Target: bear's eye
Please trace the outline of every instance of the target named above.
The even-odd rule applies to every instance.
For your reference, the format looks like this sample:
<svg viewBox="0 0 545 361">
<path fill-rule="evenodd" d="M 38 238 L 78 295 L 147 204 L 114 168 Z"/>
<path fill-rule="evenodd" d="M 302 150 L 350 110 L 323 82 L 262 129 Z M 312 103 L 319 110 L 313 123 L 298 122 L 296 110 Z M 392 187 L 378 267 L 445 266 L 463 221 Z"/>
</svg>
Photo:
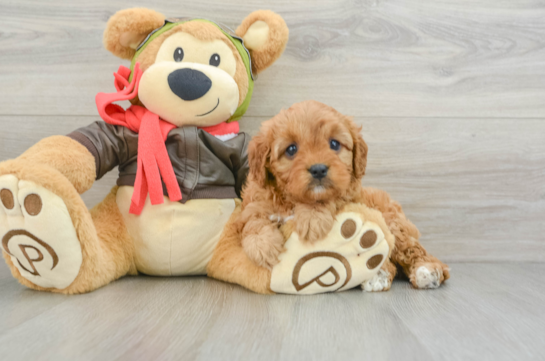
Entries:
<svg viewBox="0 0 545 361">
<path fill-rule="evenodd" d="M 183 48 L 179 47 L 175 49 L 173 57 L 176 62 L 181 62 L 184 56 Z"/>
<path fill-rule="evenodd" d="M 298 149 L 296 144 L 292 144 L 288 146 L 285 152 L 289 159 L 290 158 L 292 157 L 297 153 Z"/>
<path fill-rule="evenodd" d="M 213 66 L 219 66 L 220 62 L 220 58 L 219 54 L 215 53 L 210 57 L 209 64 Z"/>
<path fill-rule="evenodd" d="M 341 146 L 340 142 L 334 139 L 331 139 L 330 142 L 330 148 L 335 151 L 336 151 L 340 150 L 340 146 Z"/>
</svg>

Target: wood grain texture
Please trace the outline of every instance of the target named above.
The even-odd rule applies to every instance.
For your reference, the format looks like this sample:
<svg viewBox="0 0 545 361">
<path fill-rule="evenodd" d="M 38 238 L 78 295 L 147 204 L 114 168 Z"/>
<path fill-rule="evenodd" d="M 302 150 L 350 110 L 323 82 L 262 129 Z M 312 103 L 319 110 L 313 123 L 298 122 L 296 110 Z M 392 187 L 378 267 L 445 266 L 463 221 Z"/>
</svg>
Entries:
<svg viewBox="0 0 545 361">
<path fill-rule="evenodd" d="M 397 280 L 388 293 L 365 293 L 357 289 L 337 294 L 306 296 L 267 296 L 254 294 L 239 287 L 200 277 L 175 278 L 132 277 L 123 279 L 89 294 L 77 296 L 64 296 L 28 290 L 11 278 L 0 293 L 0 359 L 13 361 L 62 359 L 93 360 L 302 360 L 470 360 L 542 360 L 545 356 L 545 346 L 542 341 L 545 327 L 539 314 L 545 313 L 545 291 L 540 286 L 545 264 L 457 264 L 452 265 L 455 276 L 438 290 L 420 291 L 412 289 L 406 280 Z M 0 264 L 0 276 L 8 272 L 7 266 Z"/>
<path fill-rule="evenodd" d="M 267 7 L 280 13 L 290 28 L 290 40 L 284 56 L 270 69 L 259 76 L 248 116 L 270 116 L 296 101 L 314 99 L 329 103 L 344 112 L 359 116 L 544 117 L 545 110 L 545 3 L 533 0 L 511 1 L 482 0 L 476 1 L 442 0 L 431 1 L 409 0 L 373 0 L 235 1 L 214 0 L 186 2 L 133 0 L 129 1 L 96 0 L 91 2 L 60 0 L 0 1 L 0 114 L 95 115 L 94 97 L 97 92 L 113 90 L 111 74 L 122 62 L 102 48 L 102 34 L 107 18 L 119 9 L 136 6 L 151 6 L 169 16 L 205 16 L 235 27 L 251 11 Z"/>
<path fill-rule="evenodd" d="M 406 214 L 421 230 L 423 244 L 431 253 L 446 261 L 545 261 L 545 145 L 545 122 L 535 119 L 523 119 L 383 118 L 376 119 L 356 117 L 355 121 L 363 127 L 363 135 L 369 146 L 368 167 L 363 184 L 385 190 L 404 207 Z M 0 161 L 15 157 L 43 137 L 55 134 L 66 134 L 97 119 L 97 117 L 79 116 L 0 116 L 0 124 L 16 124 L 0 134 Z M 89 207 L 102 200 L 115 183 L 118 171 L 114 170 L 94 185 L 83 197 Z M 240 127 L 251 134 L 255 134 L 264 118 L 245 117 Z"/>
</svg>

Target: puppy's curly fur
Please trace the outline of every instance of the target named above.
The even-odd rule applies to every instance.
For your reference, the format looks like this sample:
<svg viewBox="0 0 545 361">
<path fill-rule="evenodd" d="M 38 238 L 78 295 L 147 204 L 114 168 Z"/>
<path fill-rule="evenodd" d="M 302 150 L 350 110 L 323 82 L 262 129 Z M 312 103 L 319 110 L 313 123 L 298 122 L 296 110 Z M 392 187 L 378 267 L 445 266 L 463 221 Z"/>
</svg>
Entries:
<svg viewBox="0 0 545 361">
<path fill-rule="evenodd" d="M 429 254 L 418 241 L 419 233 L 415 226 L 407 220 L 399 204 L 391 200 L 386 192 L 360 186 L 366 169 L 368 148 L 360 133 L 361 129 L 351 119 L 326 105 L 315 101 L 307 101 L 296 104 L 263 123 L 259 133 L 252 140 L 249 146 L 250 173 L 243 194 L 243 207 L 240 219 L 242 231 L 242 244 L 245 251 L 256 264 L 271 269 L 278 261 L 278 254 L 283 251 L 284 238 L 278 227 L 287 219 L 294 217 L 295 229 L 303 240 L 314 243 L 326 236 L 332 228 L 335 214 L 348 203 L 362 203 L 381 211 L 390 229 L 396 238 L 396 245 L 389 262 L 385 262 L 382 268 L 388 276 L 390 285 L 397 269 L 395 264 L 400 265 L 415 287 L 426 288 L 416 274 L 417 269 L 423 266 L 438 276 L 437 284 L 449 278 L 448 267 Z M 321 170 L 321 174 L 315 173 L 316 166 Z"/>
</svg>

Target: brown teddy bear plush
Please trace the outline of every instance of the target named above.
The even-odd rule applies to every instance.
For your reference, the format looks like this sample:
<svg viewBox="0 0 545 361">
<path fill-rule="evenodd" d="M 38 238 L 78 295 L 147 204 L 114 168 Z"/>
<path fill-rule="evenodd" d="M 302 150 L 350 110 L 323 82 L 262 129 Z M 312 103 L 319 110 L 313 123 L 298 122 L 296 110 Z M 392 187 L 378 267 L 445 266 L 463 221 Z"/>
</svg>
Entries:
<svg viewBox="0 0 545 361">
<path fill-rule="evenodd" d="M 0 238 L 4 257 L 14 276 L 24 285 L 33 289 L 69 294 L 89 292 L 123 276 L 141 273 L 160 276 L 206 274 L 221 234 L 239 203 L 238 198 L 247 173 L 246 149 L 249 137 L 239 132 L 237 120 L 243 115 L 251 99 L 255 75 L 271 65 L 282 53 L 288 40 L 288 28 L 280 16 L 270 11 L 256 11 L 243 20 L 235 32 L 206 19 L 168 19 L 154 11 L 140 8 L 120 11 L 109 20 L 104 35 L 104 46 L 117 57 L 133 60 L 130 68 L 121 67 L 115 75 L 116 93 L 97 95 L 96 102 L 102 120 L 65 136 L 54 136 L 40 141 L 16 159 L 0 163 Z M 120 171 L 117 184 L 103 201 L 90 211 L 79 195 L 88 190 L 94 181 L 118 165 Z M 125 110 L 113 102 L 130 99 L 132 106 Z M 222 260 L 231 253 L 223 247 L 215 259 Z"/>
</svg>

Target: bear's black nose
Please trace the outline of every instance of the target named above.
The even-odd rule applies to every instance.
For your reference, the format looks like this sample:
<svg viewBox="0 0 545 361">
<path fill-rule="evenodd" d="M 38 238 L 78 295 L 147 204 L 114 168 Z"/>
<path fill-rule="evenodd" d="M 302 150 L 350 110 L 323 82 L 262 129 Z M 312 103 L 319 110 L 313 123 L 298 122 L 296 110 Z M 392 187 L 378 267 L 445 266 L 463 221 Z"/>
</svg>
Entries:
<svg viewBox="0 0 545 361">
<path fill-rule="evenodd" d="M 210 78 L 200 71 L 188 68 L 178 69 L 168 75 L 168 84 L 173 93 L 182 99 L 188 101 L 199 99 L 208 92 L 212 85 Z"/>
<path fill-rule="evenodd" d="M 312 177 L 319 180 L 327 176 L 328 168 L 326 165 L 322 164 L 315 164 L 310 167 L 309 172 L 311 173 Z"/>
</svg>

